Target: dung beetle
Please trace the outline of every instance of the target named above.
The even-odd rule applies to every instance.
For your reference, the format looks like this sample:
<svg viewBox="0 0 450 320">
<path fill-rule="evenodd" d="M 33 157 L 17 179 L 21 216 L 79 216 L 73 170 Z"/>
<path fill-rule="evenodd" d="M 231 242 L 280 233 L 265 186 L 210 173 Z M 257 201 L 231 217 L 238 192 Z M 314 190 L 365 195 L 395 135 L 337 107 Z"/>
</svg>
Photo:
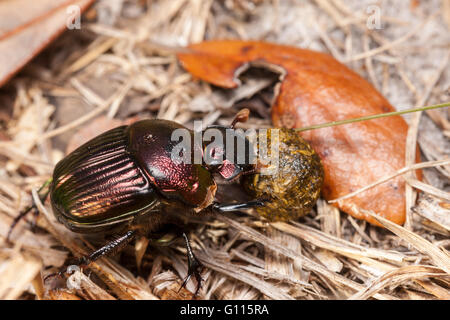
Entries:
<svg viewBox="0 0 450 320">
<path fill-rule="evenodd" d="M 212 174 L 217 173 L 227 180 L 232 180 L 245 173 L 253 172 L 257 166 L 248 162 L 238 163 L 235 157 L 231 159 L 223 156 L 227 155 L 224 144 L 218 147 L 212 148 L 204 143 L 191 145 L 191 161 L 196 147 L 203 157 L 207 152 L 213 159 L 222 159 L 221 161 L 195 162 L 174 161 L 172 152 L 178 143 L 171 137 L 177 129 L 183 129 L 193 139 L 194 132 L 173 121 L 153 119 L 139 121 L 127 126 L 121 126 L 103 133 L 82 145 L 56 164 L 48 189 L 40 199 L 44 202 L 49 194 L 53 212 L 58 221 L 74 232 L 81 233 L 93 233 L 104 232 L 120 236 L 99 249 L 80 259 L 78 264 L 83 267 L 105 255 L 118 252 L 137 236 L 146 236 L 158 230 L 175 218 L 190 214 L 199 215 L 212 211 L 222 212 L 261 206 L 263 201 L 255 200 L 243 203 L 221 204 L 214 201 L 217 186 Z M 183 233 L 187 252 L 188 274 L 182 285 L 183 287 L 193 274 L 197 281 L 197 293 L 201 285 L 200 271 L 202 266 L 193 253 L 187 235 Z M 215 129 L 221 131 L 234 130 L 236 123 L 247 121 L 249 113 L 248 109 L 243 109 L 235 117 L 230 126 L 210 126 L 204 130 Z M 34 204 L 19 214 L 11 226 L 8 238 L 17 222 L 31 210 L 37 211 Z M 239 139 L 244 139 L 247 152 L 251 153 L 251 144 L 245 136 L 235 136 Z M 181 153 L 190 151 L 184 148 Z"/>
</svg>

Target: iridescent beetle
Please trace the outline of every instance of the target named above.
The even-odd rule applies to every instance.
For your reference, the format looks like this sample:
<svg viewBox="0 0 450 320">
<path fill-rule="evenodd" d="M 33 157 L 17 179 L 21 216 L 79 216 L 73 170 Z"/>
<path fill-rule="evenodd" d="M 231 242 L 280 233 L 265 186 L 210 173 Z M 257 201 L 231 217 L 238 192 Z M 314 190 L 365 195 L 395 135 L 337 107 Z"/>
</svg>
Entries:
<svg viewBox="0 0 450 320">
<path fill-rule="evenodd" d="M 171 140 L 173 132 L 178 129 L 185 129 L 194 141 L 194 132 L 175 122 L 164 120 L 142 120 L 127 126 L 121 126 L 104 133 L 87 142 L 61 160 L 55 167 L 48 191 L 41 197 L 44 202 L 49 193 L 54 214 L 59 221 L 72 231 L 80 233 L 108 232 L 121 236 L 87 256 L 80 259 L 79 264 L 85 266 L 101 257 L 118 251 L 139 235 L 147 235 L 158 230 L 176 216 L 188 214 L 201 214 L 208 211 L 224 212 L 254 207 L 263 205 L 263 201 L 258 200 L 235 204 L 220 204 L 214 201 L 217 186 L 212 174 L 217 173 L 227 180 L 236 179 L 240 174 L 253 172 L 256 166 L 248 162 L 239 164 L 233 159 L 226 158 L 225 148 L 209 148 L 204 143 L 200 146 L 193 144 L 191 151 L 198 147 L 214 159 L 218 158 L 223 160 L 197 164 L 173 161 L 172 150 L 179 142 Z M 184 281 L 183 287 L 193 274 L 197 280 L 197 293 L 201 284 L 200 270 L 202 266 L 193 253 L 187 235 L 183 233 L 187 250 L 188 266 L 188 275 Z M 214 129 L 224 132 L 228 129 L 234 129 L 236 123 L 247 121 L 249 113 L 248 109 L 243 109 L 238 113 L 230 126 L 212 126 L 204 130 Z M 237 139 L 243 139 L 248 153 L 252 151 L 251 142 L 244 136 L 235 135 Z M 31 206 L 17 217 L 12 225 L 8 238 L 13 228 L 21 218 L 35 207 Z M 251 159 L 247 153 L 246 159 Z"/>
</svg>

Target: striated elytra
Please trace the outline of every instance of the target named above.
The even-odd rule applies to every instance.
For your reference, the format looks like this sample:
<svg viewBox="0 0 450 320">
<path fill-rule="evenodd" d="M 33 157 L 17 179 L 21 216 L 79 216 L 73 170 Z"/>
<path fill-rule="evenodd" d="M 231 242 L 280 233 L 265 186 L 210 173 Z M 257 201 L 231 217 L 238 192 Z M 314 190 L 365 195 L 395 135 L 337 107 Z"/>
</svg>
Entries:
<svg viewBox="0 0 450 320">
<path fill-rule="evenodd" d="M 216 188 L 211 172 L 201 164 L 174 163 L 171 158 L 171 151 L 177 142 L 170 139 L 173 131 L 184 127 L 172 121 L 160 120 L 143 120 L 128 126 L 122 126 L 106 132 L 89 141 L 74 151 L 58 163 L 54 170 L 50 194 L 53 211 L 58 219 L 74 232 L 106 231 L 124 223 L 146 215 L 146 219 L 140 219 L 139 228 L 149 232 L 156 230 L 163 221 L 164 216 L 170 208 L 181 208 L 185 206 L 187 210 L 191 209 L 198 212 L 212 204 Z"/>
</svg>

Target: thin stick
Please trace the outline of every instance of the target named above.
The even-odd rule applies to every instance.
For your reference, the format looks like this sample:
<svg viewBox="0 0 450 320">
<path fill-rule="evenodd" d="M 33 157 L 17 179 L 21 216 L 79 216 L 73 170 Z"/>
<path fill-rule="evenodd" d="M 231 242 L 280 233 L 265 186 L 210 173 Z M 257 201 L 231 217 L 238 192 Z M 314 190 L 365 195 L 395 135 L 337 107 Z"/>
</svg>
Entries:
<svg viewBox="0 0 450 320">
<path fill-rule="evenodd" d="M 416 108 L 406 109 L 406 110 L 384 113 L 378 114 L 356 118 L 329 122 L 320 124 L 313 125 L 295 129 L 296 131 L 300 132 L 312 130 L 341 125 L 358 122 L 377 119 L 392 116 L 410 113 L 429 110 L 434 109 L 448 107 L 450 106 L 450 102 L 445 103 Z"/>
</svg>

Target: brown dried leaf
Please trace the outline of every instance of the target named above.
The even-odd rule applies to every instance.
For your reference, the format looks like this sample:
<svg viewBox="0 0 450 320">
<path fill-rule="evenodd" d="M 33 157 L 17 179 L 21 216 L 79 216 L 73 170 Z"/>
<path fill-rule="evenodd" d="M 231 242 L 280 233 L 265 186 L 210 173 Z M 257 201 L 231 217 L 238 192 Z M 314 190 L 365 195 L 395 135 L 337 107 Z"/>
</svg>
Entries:
<svg viewBox="0 0 450 320">
<path fill-rule="evenodd" d="M 82 12 L 95 0 L 42 0 L 38 1 L 28 0 L 8 0 L 0 2 L 0 87 L 62 32 L 66 29 L 67 22 L 71 21 L 71 12 L 68 7 L 74 5 L 79 7 Z"/>
<path fill-rule="evenodd" d="M 201 79 L 225 88 L 236 88 L 239 84 L 238 75 L 250 65 L 264 66 L 280 73 L 282 80 L 278 95 L 272 108 L 272 120 L 276 127 L 300 128 L 311 125 L 394 111 L 393 107 L 371 84 L 327 54 L 292 47 L 253 41 L 211 41 L 192 45 L 184 51 L 178 53 L 178 57 L 186 70 Z M 320 155 L 325 169 L 325 179 L 322 193 L 327 200 L 342 196 L 367 185 L 390 173 L 393 173 L 405 166 L 405 144 L 408 126 L 401 116 L 386 118 L 303 132 L 302 135 Z M 356 217 L 380 225 L 372 218 L 364 214 L 360 209 L 371 210 L 398 224 L 405 222 L 405 182 L 400 178 L 396 178 L 344 201 L 338 205 L 344 211 Z"/>
</svg>

